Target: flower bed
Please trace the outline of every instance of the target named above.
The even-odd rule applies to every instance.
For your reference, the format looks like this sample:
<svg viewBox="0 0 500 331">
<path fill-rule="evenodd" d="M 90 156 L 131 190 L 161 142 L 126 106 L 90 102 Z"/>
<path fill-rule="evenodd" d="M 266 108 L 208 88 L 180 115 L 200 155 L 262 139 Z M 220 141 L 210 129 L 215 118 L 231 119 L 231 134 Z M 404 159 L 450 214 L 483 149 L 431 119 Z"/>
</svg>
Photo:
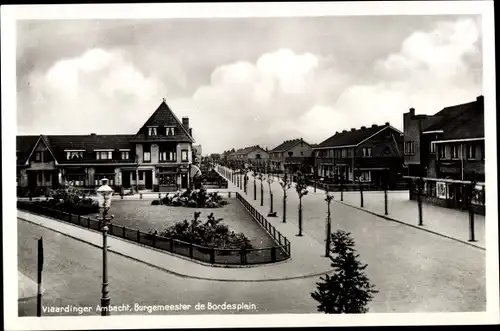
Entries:
<svg viewBox="0 0 500 331">
<path fill-rule="evenodd" d="M 218 208 L 224 206 L 229 203 L 225 200 L 216 192 L 209 193 L 203 188 L 192 190 L 189 189 L 183 192 L 178 192 L 172 195 L 168 195 L 162 199 L 152 201 L 151 205 L 164 205 L 178 207 L 203 208 Z"/>
</svg>

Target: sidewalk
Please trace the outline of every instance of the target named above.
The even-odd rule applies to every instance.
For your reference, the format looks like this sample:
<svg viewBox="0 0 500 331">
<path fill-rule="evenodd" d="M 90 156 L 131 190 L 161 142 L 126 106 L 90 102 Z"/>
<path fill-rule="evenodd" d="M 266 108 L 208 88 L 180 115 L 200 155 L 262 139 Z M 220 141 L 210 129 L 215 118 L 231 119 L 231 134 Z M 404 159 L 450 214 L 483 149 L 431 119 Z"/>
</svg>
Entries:
<svg viewBox="0 0 500 331">
<path fill-rule="evenodd" d="M 19 271 L 18 272 L 18 300 L 27 300 L 38 297 L 37 296 L 38 290 L 38 284 L 34 281 Z M 42 294 L 44 293 L 44 289 L 42 285 Z"/>
<path fill-rule="evenodd" d="M 312 240 L 306 240 L 303 236 L 300 241 L 294 235 L 296 231 L 292 224 L 278 229 L 288 238 L 291 244 L 292 257 L 288 260 L 279 263 L 263 265 L 249 266 L 233 268 L 229 267 L 216 267 L 166 252 L 147 247 L 115 237 L 108 236 L 109 250 L 119 254 L 179 276 L 197 279 L 225 281 L 257 282 L 262 281 L 272 281 L 321 276 L 331 270 L 330 260 L 322 256 L 323 248 Z M 47 228 L 100 248 L 102 244 L 102 236 L 99 232 L 85 229 L 60 221 L 18 210 L 18 218 Z"/>
<path fill-rule="evenodd" d="M 388 191 L 388 215 L 384 215 L 384 193 L 379 191 L 363 191 L 364 207 L 360 208 L 360 192 L 357 191 L 343 192 L 343 201 L 340 201 L 341 197 L 341 192 L 332 192 L 335 202 L 364 211 L 378 217 L 408 225 L 438 235 L 462 242 L 478 248 L 485 249 L 486 245 L 485 240 L 485 216 L 475 214 L 475 222 L 474 226 L 475 238 L 475 242 L 469 242 L 469 218 L 468 213 L 458 210 L 441 207 L 429 204 L 423 204 L 423 226 L 418 226 L 418 207 L 416 201 L 409 200 L 409 195 L 408 191 Z M 259 204 L 258 210 L 265 213 L 268 208 L 265 200 L 265 207 L 260 207 L 260 198 L 253 202 L 253 179 L 250 174 L 248 200 L 253 203 Z M 315 193 L 313 187 L 308 187 L 309 193 L 306 199 L 317 198 L 324 199 L 325 190 L 317 188 Z M 295 213 L 288 213 L 287 218 L 293 219 Z M 230 181 L 229 186 L 238 190 Z M 296 194 L 291 194 L 292 199 Z M 275 182 L 279 179 L 275 176 Z M 277 210 L 279 215 L 282 212 Z"/>
</svg>

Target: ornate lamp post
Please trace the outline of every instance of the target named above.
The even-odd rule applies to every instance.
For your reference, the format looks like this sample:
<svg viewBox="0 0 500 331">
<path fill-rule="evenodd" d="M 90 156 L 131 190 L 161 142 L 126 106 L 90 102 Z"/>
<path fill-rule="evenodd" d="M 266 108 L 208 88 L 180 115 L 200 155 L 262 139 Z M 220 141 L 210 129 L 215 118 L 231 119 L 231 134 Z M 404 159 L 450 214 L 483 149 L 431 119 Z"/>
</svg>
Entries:
<svg viewBox="0 0 500 331">
<path fill-rule="evenodd" d="M 331 200 L 333 200 L 334 196 L 330 195 L 328 191 L 326 191 L 326 195 L 325 200 L 327 203 L 327 208 L 326 231 L 325 257 L 330 257 L 330 248 L 331 242 L 330 244 L 331 238 L 331 209 L 330 211 Z"/>
<path fill-rule="evenodd" d="M 424 181 L 421 175 L 416 181 L 417 196 L 418 210 L 418 215 L 419 221 L 418 225 L 421 226 L 423 226 L 423 218 L 422 205 L 422 201 L 423 187 L 425 182 Z"/>
<path fill-rule="evenodd" d="M 244 193 L 247 194 L 247 190 L 248 178 L 248 170 L 245 169 L 244 172 Z"/>
<path fill-rule="evenodd" d="M 270 205 L 270 211 L 268 215 L 268 217 L 276 217 L 276 216 L 273 209 L 273 199 L 272 184 L 274 181 L 272 174 L 268 175 L 266 182 L 267 181 L 269 187 Z"/>
<path fill-rule="evenodd" d="M 96 192 L 100 198 L 99 201 L 99 205 L 102 210 L 102 219 L 98 220 L 101 222 L 101 228 L 103 236 L 103 267 L 102 290 L 101 307 L 102 305 L 101 316 L 109 316 L 109 310 L 110 298 L 108 294 L 108 276 L 107 253 L 107 240 L 108 224 L 114 217 L 112 214 L 109 218 L 107 215 L 111 205 L 111 198 L 113 190 L 107 183 L 109 179 L 103 178 L 102 181 L 102 186 L 99 187 Z"/>
</svg>

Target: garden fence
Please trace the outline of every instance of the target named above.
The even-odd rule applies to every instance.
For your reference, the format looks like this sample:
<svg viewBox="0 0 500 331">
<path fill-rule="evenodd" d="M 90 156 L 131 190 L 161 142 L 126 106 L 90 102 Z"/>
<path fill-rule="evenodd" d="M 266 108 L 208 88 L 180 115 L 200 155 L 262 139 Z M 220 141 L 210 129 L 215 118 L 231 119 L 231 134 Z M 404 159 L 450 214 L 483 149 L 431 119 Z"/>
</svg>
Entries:
<svg viewBox="0 0 500 331">
<path fill-rule="evenodd" d="M 244 206 L 257 221 L 270 235 L 275 241 L 279 247 L 283 249 L 285 254 L 289 256 L 291 255 L 291 246 L 289 240 L 278 231 L 272 224 L 268 222 L 266 218 L 261 215 L 250 203 L 237 192 L 235 192 L 237 198 Z"/>
<path fill-rule="evenodd" d="M 203 246 L 157 235 L 130 228 L 114 223 L 107 222 L 110 235 L 151 247 L 155 248 L 200 261 L 220 265 L 249 265 L 270 263 L 284 261 L 290 257 L 290 244 L 287 239 L 280 235 L 282 239 L 283 245 L 265 248 L 251 249 L 223 249 Z M 46 216 L 78 226 L 97 231 L 101 231 L 102 221 L 95 219 L 50 208 L 25 201 L 17 201 L 17 208 L 32 213 Z"/>
</svg>

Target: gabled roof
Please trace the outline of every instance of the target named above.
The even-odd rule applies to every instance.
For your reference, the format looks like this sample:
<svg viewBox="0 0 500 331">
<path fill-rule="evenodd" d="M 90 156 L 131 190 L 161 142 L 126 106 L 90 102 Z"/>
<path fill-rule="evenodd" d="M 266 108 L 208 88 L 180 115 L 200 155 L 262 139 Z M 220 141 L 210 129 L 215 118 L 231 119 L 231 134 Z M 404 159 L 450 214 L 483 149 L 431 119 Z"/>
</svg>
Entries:
<svg viewBox="0 0 500 331">
<path fill-rule="evenodd" d="M 17 164 L 20 165 L 26 164 L 25 163 L 28 157 L 31 153 L 34 148 L 40 137 L 39 135 L 25 135 L 23 136 L 17 136 L 16 139 L 16 146 Z"/>
<path fill-rule="evenodd" d="M 312 147 L 311 145 L 304 141 L 303 140 L 302 138 L 297 138 L 299 139 L 287 140 L 285 141 L 281 144 L 276 147 L 270 151 L 268 151 L 272 153 L 279 152 L 283 152 L 287 151 L 295 146 L 301 142 L 301 141 L 306 144 Z"/>
<path fill-rule="evenodd" d="M 167 141 L 190 142 L 194 142 L 193 138 L 186 129 L 182 123 L 177 117 L 164 100 L 155 111 L 149 118 L 137 133 L 133 139 L 135 141 Z M 171 136 L 148 136 L 142 132 L 144 127 L 148 127 L 149 126 L 160 126 L 175 127 L 175 135 Z"/>
<path fill-rule="evenodd" d="M 472 112 L 476 109 L 477 103 L 476 101 L 467 103 L 453 106 L 446 107 L 431 117 L 435 119 L 432 124 L 424 129 L 426 131 L 432 131 L 443 130 L 443 126 L 447 125 L 453 119 L 467 112 Z"/>
<path fill-rule="evenodd" d="M 261 149 L 262 151 L 267 152 L 263 148 L 258 145 L 254 145 L 254 146 L 247 147 L 236 150 L 237 151 L 233 154 L 240 155 L 246 155 L 257 149 Z"/>
<path fill-rule="evenodd" d="M 350 131 L 346 131 L 338 132 L 334 135 L 319 144 L 314 148 L 339 147 L 343 146 L 348 147 L 353 147 L 359 144 L 377 134 L 383 130 L 390 128 L 399 133 L 402 133 L 393 127 L 388 123 L 384 125 L 373 125 L 370 127 L 362 127 L 359 129 L 351 129 Z"/>
</svg>

